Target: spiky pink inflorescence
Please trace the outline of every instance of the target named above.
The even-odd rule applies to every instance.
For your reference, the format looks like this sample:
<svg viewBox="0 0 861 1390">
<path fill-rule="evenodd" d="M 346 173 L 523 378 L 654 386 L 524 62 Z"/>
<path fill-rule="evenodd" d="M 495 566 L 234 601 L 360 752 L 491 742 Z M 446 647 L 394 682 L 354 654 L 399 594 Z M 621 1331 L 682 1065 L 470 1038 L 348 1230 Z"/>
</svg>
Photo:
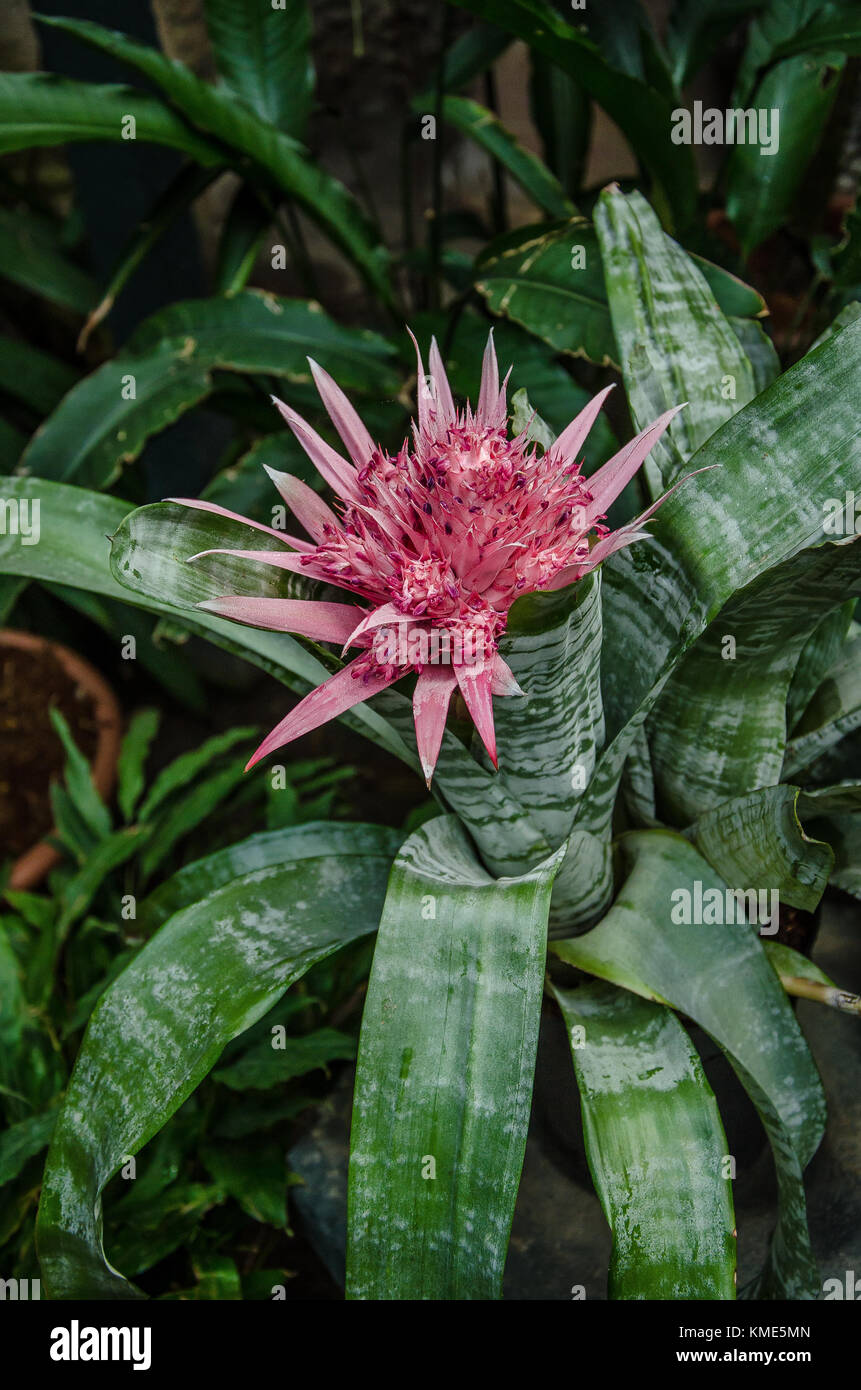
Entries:
<svg viewBox="0 0 861 1390">
<path fill-rule="evenodd" d="M 436 342 L 431 342 L 430 377 L 426 378 L 418 346 L 418 418 L 410 440 L 393 457 L 374 443 L 351 404 L 326 372 L 311 361 L 312 374 L 327 411 L 350 457 L 347 462 L 287 405 L 274 401 L 289 426 L 340 502 L 337 515 L 311 488 L 288 474 L 269 474 L 311 542 L 236 517 L 276 538 L 277 550 L 220 552 L 281 567 L 348 591 L 357 603 L 224 597 L 199 605 L 234 620 L 360 649 L 359 656 L 300 702 L 259 746 L 248 765 L 383 689 L 411 670 L 418 674 L 413 700 L 418 750 L 428 783 L 438 759 L 451 694 L 458 686 L 492 761 L 497 764 L 491 696 L 522 694 L 498 649 L 511 605 L 524 593 L 561 588 L 579 579 L 616 550 L 647 534 L 640 529 L 659 503 L 613 534 L 603 522 L 608 507 L 636 472 L 679 408 L 666 412 L 588 479 L 581 476 L 579 454 L 610 387 L 594 398 L 542 456 L 525 434 L 508 439 L 505 383 L 501 385 L 491 333 L 485 352 L 478 405 L 457 411 Z M 225 512 L 209 503 L 175 498 L 205 510 Z"/>
</svg>

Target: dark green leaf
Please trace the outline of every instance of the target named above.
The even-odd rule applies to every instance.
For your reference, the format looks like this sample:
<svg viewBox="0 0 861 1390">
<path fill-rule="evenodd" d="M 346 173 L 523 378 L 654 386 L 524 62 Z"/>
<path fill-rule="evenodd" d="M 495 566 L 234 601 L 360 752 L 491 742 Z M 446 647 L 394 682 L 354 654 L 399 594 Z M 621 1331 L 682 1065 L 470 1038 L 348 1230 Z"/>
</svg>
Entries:
<svg viewBox="0 0 861 1390">
<path fill-rule="evenodd" d="M 83 487 L 104 488 L 116 479 L 124 465 L 137 459 L 150 436 L 168 426 L 209 394 L 213 383 L 207 369 L 195 360 L 184 358 L 173 344 L 168 342 L 148 356 L 120 353 L 79 382 L 34 435 L 21 460 L 21 467 L 42 478 L 73 479 Z"/>
<path fill-rule="evenodd" d="M 214 274 L 213 288 L 216 293 L 231 296 L 244 289 L 251 274 L 265 233 L 271 223 L 272 215 L 248 185 L 241 185 L 231 204 L 218 244 L 218 258 Z"/>
<path fill-rule="evenodd" d="M 182 65 L 170 61 L 155 50 L 87 20 L 45 19 L 41 21 L 62 28 L 94 47 L 135 68 L 158 86 L 190 122 L 248 159 L 284 193 L 292 196 L 347 254 L 384 301 L 391 302 L 387 257 L 356 201 L 345 187 L 309 159 L 302 145 L 268 124 L 222 89 L 212 87 Z"/>
<path fill-rule="evenodd" d="M 10 1182 L 20 1174 L 27 1162 L 49 1144 L 57 1118 L 57 1110 L 52 1110 L 34 1115 L 6 1128 L 0 1136 L 0 1186 Z"/>
<path fill-rule="evenodd" d="M 224 153 L 193 130 L 158 98 L 127 86 L 92 84 L 44 73 L 1 73 L 0 78 L 0 154 L 43 146 L 56 146 L 78 141 L 127 140 L 124 132 L 129 116 L 135 117 L 135 139 L 171 147 L 189 155 L 203 166 L 224 163 Z M 89 290 L 86 305 L 79 306 L 85 313 L 95 299 Z"/>
<path fill-rule="evenodd" d="M 159 773 L 138 812 L 138 818 L 142 821 L 150 820 L 168 797 L 178 790 L 185 787 L 200 774 L 208 770 L 218 757 L 232 749 L 239 743 L 250 740 L 258 732 L 254 726 L 232 728 L 207 740 L 197 748 L 180 755 Z"/>
<path fill-rule="evenodd" d="M 68 724 L 59 709 L 52 707 L 49 711 L 51 722 L 62 743 L 66 756 L 64 774 L 67 787 L 76 807 L 88 828 L 96 838 L 101 839 L 108 835 L 111 829 L 111 816 L 93 783 L 89 764 L 74 742 Z"/>
<path fill-rule="evenodd" d="M 183 837 L 195 829 L 233 792 L 245 775 L 245 764 L 250 752 L 250 746 L 240 758 L 231 761 L 202 780 L 183 796 L 172 802 L 154 826 L 143 847 L 140 859 L 140 870 L 144 881 L 148 880 Z M 141 818 L 145 815 L 142 807 Z"/>
<path fill-rule="evenodd" d="M 205 0 L 206 21 L 219 71 L 231 89 L 264 120 L 298 138 L 303 138 L 313 98 L 314 74 L 310 56 L 311 16 L 308 0 L 286 0 L 277 7 L 254 0 Z"/>
<path fill-rule="evenodd" d="M 771 151 L 757 143 L 735 144 L 728 163 L 726 208 L 747 254 L 781 226 L 790 212 L 808 166 L 816 153 L 839 86 L 838 78 L 845 60 L 833 52 L 822 59 L 804 55 L 784 60 L 767 72 L 751 100 L 751 106 L 759 113 L 779 112 L 779 116 L 767 115 L 771 126 L 779 119 L 779 140 Z"/>
<path fill-rule="evenodd" d="M 262 1039 L 244 1052 L 228 1066 L 213 1071 L 213 1079 L 238 1092 L 280 1086 L 294 1078 L 327 1066 L 330 1061 L 355 1058 L 356 1042 L 351 1036 L 331 1028 L 322 1028 L 301 1037 L 282 1036 L 273 1030 L 273 1035 Z"/>
<path fill-rule="evenodd" d="M 567 221 L 521 228 L 492 242 L 480 255 L 475 266 L 476 286 L 494 313 L 506 315 L 555 348 L 575 356 L 583 356 L 602 366 L 613 362 L 617 352 L 611 326 L 597 241 L 591 224 L 579 217 Z"/>
<path fill-rule="evenodd" d="M 37 294 L 65 308 L 80 314 L 86 313 L 97 296 L 97 288 L 91 277 L 60 251 L 55 238 L 48 236 L 43 225 L 6 209 L 0 209 L 0 274 L 32 293 Z M 4 84 L 10 80 L 9 75 L 0 73 L 0 113 L 3 105 Z M 0 152 L 5 151 L 4 132 L 0 125 Z M 28 350 L 25 344 L 22 349 L 26 363 Z"/>
<path fill-rule="evenodd" d="M 672 106 L 670 99 L 610 65 L 598 47 L 579 30 L 569 24 L 543 0 L 455 0 L 462 7 L 523 39 L 530 48 L 547 57 L 574 78 L 619 126 L 659 186 L 679 226 L 687 225 L 693 215 L 696 189 L 694 166 L 690 150 L 670 145 L 668 136 Z"/>
<path fill-rule="evenodd" d="M 550 217 L 563 218 L 575 215 L 577 210 L 567 197 L 558 180 L 536 156 L 522 146 L 493 113 L 470 98 L 450 95 L 443 98 L 442 115 L 447 122 L 474 140 L 505 168 L 511 176 Z"/>
<path fill-rule="evenodd" d="M 313 963 L 375 928 L 384 895 L 390 860 L 386 852 L 341 861 L 336 854 L 279 865 L 235 879 L 170 919 L 102 997 L 90 1021 L 54 1135 L 43 1183 L 37 1235 L 44 1284 L 50 1297 L 129 1298 L 139 1294 L 103 1257 L 100 1229 L 101 1194 L 109 1178 L 165 1123 L 213 1066 L 226 1043 L 256 1022 Z"/>
<path fill-rule="evenodd" d="M 2 335 L 0 339 L 0 389 L 18 398 L 40 415 L 47 415 L 78 380 L 78 372 L 64 362 L 40 350 L 23 340 Z"/>
</svg>

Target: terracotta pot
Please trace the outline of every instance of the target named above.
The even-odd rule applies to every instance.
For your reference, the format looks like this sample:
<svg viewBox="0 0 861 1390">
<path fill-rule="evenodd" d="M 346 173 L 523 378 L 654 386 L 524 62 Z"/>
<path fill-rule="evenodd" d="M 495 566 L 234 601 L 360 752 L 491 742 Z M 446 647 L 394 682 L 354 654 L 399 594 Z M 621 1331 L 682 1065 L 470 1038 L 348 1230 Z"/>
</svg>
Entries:
<svg viewBox="0 0 861 1390">
<path fill-rule="evenodd" d="M 92 700 L 98 732 L 98 742 L 91 766 L 93 782 L 103 799 L 109 797 L 113 789 L 122 733 L 122 715 L 114 693 L 95 668 L 77 654 L 60 644 L 20 631 L 5 629 L 0 631 L 0 650 L 11 648 L 33 652 L 40 652 L 49 649 L 65 672 Z M 41 881 L 50 869 L 60 862 L 62 855 L 45 839 L 30 848 L 14 862 L 8 886 L 14 890 L 31 890 Z"/>
</svg>

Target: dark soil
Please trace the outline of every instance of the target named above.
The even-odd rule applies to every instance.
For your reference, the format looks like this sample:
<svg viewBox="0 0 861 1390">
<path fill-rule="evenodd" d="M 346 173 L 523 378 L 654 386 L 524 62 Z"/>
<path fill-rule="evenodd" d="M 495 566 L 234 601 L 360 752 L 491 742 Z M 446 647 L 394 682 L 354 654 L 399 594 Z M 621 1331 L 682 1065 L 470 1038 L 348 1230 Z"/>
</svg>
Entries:
<svg viewBox="0 0 861 1390">
<path fill-rule="evenodd" d="M 54 824 L 49 799 L 49 784 L 61 777 L 65 761 L 64 749 L 49 719 L 49 708 L 57 708 L 67 720 L 78 748 L 91 761 L 98 743 L 98 728 L 93 698 L 66 673 L 48 646 L 37 652 L 0 646 L 0 858 L 16 857 L 44 838 Z"/>
</svg>

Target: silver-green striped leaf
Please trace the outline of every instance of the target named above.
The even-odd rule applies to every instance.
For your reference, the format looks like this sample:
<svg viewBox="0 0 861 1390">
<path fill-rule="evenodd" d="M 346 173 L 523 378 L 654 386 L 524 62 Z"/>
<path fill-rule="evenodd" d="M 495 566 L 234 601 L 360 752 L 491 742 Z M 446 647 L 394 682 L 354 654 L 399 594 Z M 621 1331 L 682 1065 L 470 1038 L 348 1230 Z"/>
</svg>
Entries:
<svg viewBox="0 0 861 1390">
<path fill-rule="evenodd" d="M 696 1049 L 672 1010 L 600 980 L 568 990 L 554 989 L 564 1017 L 580 1094 L 587 1155 L 593 1180 L 613 1237 L 608 1292 L 612 1299 L 734 1299 L 736 1244 L 731 1182 L 726 1163 L 728 1148 L 718 1109 Z"/>
<path fill-rule="evenodd" d="M 577 819 L 578 827 L 607 834 L 621 773 L 632 744 L 677 662 L 734 593 L 771 567 L 822 541 L 826 499 L 861 487 L 861 447 L 853 392 L 861 362 L 861 320 L 824 343 L 721 427 L 690 461 L 693 468 L 717 465 L 687 482 L 664 504 L 650 525 L 656 538 L 613 556 L 603 567 L 602 690 L 610 742 L 602 753 Z"/>
<path fill-rule="evenodd" d="M 766 885 L 777 890 L 782 903 L 810 912 L 818 906 L 834 864 L 834 854 L 828 844 L 805 833 L 798 814 L 799 788 L 783 784 L 764 787 L 724 802 L 698 819 L 686 835 L 729 887 L 743 889 L 751 885 Z"/>
<path fill-rule="evenodd" d="M 600 686 L 601 614 L 600 572 L 593 572 L 577 583 L 552 593 L 536 593 L 520 598 L 511 610 L 501 650 L 525 695 L 497 700 L 494 706 L 500 764 L 499 780 L 523 805 L 550 845 L 557 847 L 571 830 L 577 806 L 592 774 L 605 731 Z"/>
<path fill-rule="evenodd" d="M 823 694 L 820 710 L 841 710 L 842 715 L 812 736 L 786 745 L 785 706 L 796 666 L 804 646 L 821 621 L 851 595 L 861 592 L 861 543 L 842 546 L 827 544 L 807 550 L 769 570 L 733 597 L 673 671 L 649 719 L 649 738 L 659 812 L 666 823 L 682 827 L 722 801 L 777 782 L 782 775 L 789 777 L 847 730 L 861 722 L 861 676 L 855 673 L 855 725 L 851 708 L 842 710 L 835 686 Z M 845 685 L 851 687 L 854 668 L 848 663 Z M 821 716 L 811 709 L 813 728 Z M 850 707 L 852 703 L 848 687 L 843 693 Z"/>
<path fill-rule="evenodd" d="M 779 1216 L 766 1267 L 754 1286 L 758 1296 L 769 1298 L 815 1298 L 821 1285 L 809 1241 L 802 1173 L 819 1144 L 824 1128 L 825 1106 L 820 1081 L 800 1029 L 755 930 L 747 924 L 711 925 L 682 922 L 686 892 L 693 917 L 697 893 L 716 892 L 725 902 L 726 885 L 685 839 L 667 831 L 642 831 L 624 836 L 618 845 L 626 879 L 611 910 L 593 930 L 580 937 L 555 944 L 553 950 L 571 964 L 650 999 L 670 1005 L 694 1020 L 722 1046 L 756 1107 L 773 1149 L 779 1192 Z"/>
<path fill-rule="evenodd" d="M 783 775 L 793 778 L 836 744 L 846 734 L 861 727 L 861 637 L 847 642 L 816 690 L 794 730 L 792 738 L 786 747 Z M 850 550 L 861 552 L 861 546 L 856 542 Z M 847 593 L 853 592 L 853 588 L 847 585 Z"/>
<path fill-rule="evenodd" d="M 630 409 L 637 428 L 641 430 L 670 407 L 689 402 L 651 452 L 648 469 L 658 495 L 681 474 L 686 460 L 755 394 L 753 369 L 733 329 L 723 315 L 704 276 L 684 250 L 664 232 L 654 212 L 639 192 L 626 195 L 615 185 L 602 193 L 595 207 L 595 228 L 599 241 L 611 316 Z"/>
<path fill-rule="evenodd" d="M 404 843 L 393 867 L 377 941 L 361 1031 L 351 1141 L 346 1293 L 352 1299 L 495 1299 L 500 1296 L 504 1262 L 526 1140 L 544 973 L 549 899 L 558 853 L 521 878 L 494 880 L 484 871 L 454 817 L 430 821 Z"/>
</svg>

